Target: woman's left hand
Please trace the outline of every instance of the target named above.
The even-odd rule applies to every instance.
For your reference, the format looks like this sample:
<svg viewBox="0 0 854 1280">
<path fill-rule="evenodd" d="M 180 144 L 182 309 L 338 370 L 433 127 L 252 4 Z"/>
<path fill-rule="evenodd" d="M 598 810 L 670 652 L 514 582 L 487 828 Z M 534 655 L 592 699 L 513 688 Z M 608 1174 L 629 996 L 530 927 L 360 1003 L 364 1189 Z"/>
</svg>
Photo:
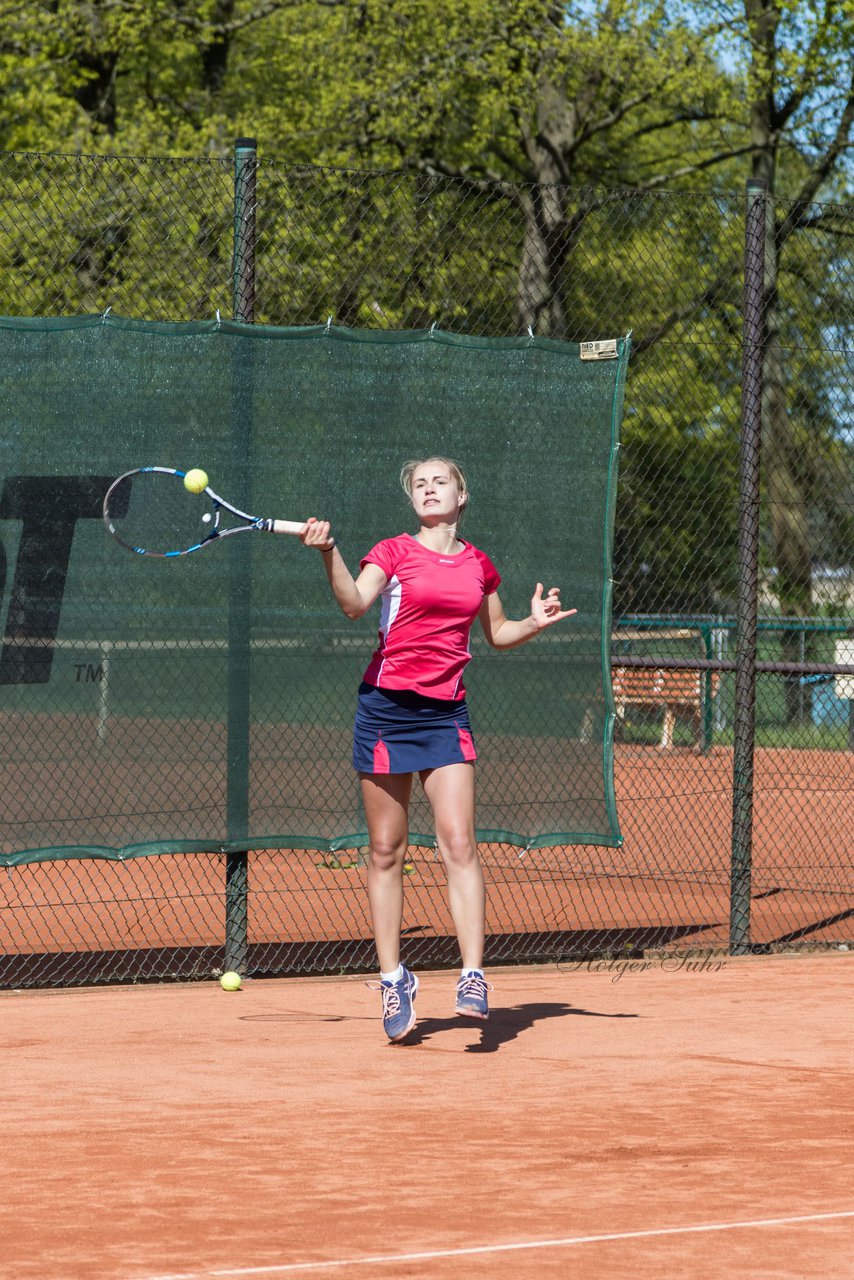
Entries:
<svg viewBox="0 0 854 1280">
<path fill-rule="evenodd" d="M 550 588 L 546 596 L 543 596 L 544 585 L 538 582 L 531 603 L 531 615 L 539 630 L 543 629 L 576 613 L 577 609 L 561 610 L 560 589 L 556 587 Z"/>
</svg>

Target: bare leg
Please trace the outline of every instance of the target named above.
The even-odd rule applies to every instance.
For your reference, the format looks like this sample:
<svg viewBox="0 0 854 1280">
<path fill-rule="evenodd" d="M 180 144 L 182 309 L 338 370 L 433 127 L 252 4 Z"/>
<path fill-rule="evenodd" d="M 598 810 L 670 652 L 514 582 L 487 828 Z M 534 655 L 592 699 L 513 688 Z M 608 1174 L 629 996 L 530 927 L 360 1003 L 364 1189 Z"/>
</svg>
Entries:
<svg viewBox="0 0 854 1280">
<path fill-rule="evenodd" d="M 383 973 L 394 971 L 400 962 L 400 936 L 403 907 L 403 866 L 408 845 L 408 809 L 412 783 L 412 774 L 360 775 L 362 793 L 370 844 L 367 879 L 369 904 L 380 969 Z"/>
<path fill-rule="evenodd" d="M 456 930 L 464 968 L 482 968 L 485 927 L 485 888 L 475 835 L 475 773 L 473 764 L 457 763 L 421 772 L 421 781 L 433 811 L 438 845 L 447 873 L 449 903 Z"/>
</svg>

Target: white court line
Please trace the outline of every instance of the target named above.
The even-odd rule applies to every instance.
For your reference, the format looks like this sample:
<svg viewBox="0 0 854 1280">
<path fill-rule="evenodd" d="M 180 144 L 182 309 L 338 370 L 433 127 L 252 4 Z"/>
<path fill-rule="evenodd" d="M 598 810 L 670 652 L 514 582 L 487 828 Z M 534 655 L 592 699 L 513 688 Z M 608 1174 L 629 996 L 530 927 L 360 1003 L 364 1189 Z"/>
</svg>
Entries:
<svg viewBox="0 0 854 1280">
<path fill-rule="evenodd" d="M 373 1265 L 406 1263 L 515 1252 L 526 1250 L 569 1247 L 569 1246 L 761 1227 L 782 1226 L 854 1218 L 854 1210 L 816 1214 L 655 1229 L 572 1237 L 401 1254 L 367 1256 L 344 1259 L 281 1264 L 247 1268 L 236 1268 L 166 1274 L 146 1277 L 145 1280 L 212 1280 L 216 1278 L 268 1276 L 284 1275 L 296 1272 Z"/>
</svg>

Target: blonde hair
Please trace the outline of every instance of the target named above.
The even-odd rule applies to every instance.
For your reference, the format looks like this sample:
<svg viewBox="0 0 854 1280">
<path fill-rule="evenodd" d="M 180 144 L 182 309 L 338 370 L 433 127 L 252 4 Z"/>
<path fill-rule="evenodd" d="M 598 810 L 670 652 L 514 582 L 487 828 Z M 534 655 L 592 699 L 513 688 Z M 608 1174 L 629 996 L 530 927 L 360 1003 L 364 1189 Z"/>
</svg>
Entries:
<svg viewBox="0 0 854 1280">
<path fill-rule="evenodd" d="M 412 484 L 415 471 L 424 464 L 431 461 L 439 462 L 447 467 L 450 475 L 457 484 L 459 491 L 468 495 L 468 486 L 460 465 L 452 459 L 439 455 L 427 455 L 426 457 L 407 461 L 403 466 L 400 473 L 400 482 L 405 492 L 410 499 L 412 498 Z"/>
</svg>

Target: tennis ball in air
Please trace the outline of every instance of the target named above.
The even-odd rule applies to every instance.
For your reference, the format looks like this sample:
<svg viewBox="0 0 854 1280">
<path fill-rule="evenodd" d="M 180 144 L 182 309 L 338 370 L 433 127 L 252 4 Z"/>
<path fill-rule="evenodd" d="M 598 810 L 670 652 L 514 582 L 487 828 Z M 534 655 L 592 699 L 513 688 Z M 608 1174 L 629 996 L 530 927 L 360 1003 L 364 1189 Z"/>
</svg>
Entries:
<svg viewBox="0 0 854 1280">
<path fill-rule="evenodd" d="M 230 971 L 223 974 L 220 979 L 220 984 L 225 991 L 238 991 L 241 987 L 241 978 L 239 974 L 233 971 Z"/>
<path fill-rule="evenodd" d="M 200 493 L 208 486 L 208 477 L 206 472 L 200 469 L 191 469 L 184 477 L 184 485 L 186 489 L 193 493 Z"/>
</svg>

